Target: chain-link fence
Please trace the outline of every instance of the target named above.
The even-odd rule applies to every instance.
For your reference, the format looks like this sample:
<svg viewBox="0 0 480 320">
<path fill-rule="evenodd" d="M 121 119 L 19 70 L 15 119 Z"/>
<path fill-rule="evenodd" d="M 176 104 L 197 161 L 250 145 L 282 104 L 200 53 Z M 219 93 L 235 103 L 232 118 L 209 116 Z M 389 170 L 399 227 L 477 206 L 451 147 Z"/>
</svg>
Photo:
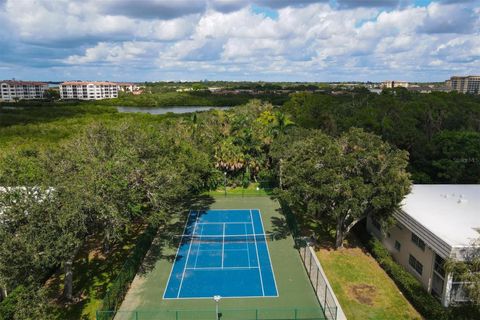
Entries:
<svg viewBox="0 0 480 320">
<path fill-rule="evenodd" d="M 327 319 L 320 308 L 281 308 L 237 309 L 226 309 L 220 308 L 218 312 L 218 319 L 221 320 L 323 320 Z M 217 320 L 217 315 L 214 304 L 210 310 L 146 310 L 124 311 L 97 311 L 96 320 L 116 319 L 114 320 Z"/>
<path fill-rule="evenodd" d="M 321 267 L 314 250 L 310 246 L 306 245 L 299 248 L 299 252 L 317 297 L 317 298 L 323 309 L 327 320 L 333 320 L 337 319 L 337 315 L 338 309 L 337 304 L 334 298 L 334 295 L 327 283 L 326 275 L 321 271 Z"/>
</svg>

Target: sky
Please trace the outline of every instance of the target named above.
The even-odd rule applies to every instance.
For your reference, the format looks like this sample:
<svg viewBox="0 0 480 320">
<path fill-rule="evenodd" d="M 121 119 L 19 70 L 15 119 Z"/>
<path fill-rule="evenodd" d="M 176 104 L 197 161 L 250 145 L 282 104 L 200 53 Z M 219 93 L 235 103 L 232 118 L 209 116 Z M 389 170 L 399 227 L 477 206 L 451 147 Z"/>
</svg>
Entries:
<svg viewBox="0 0 480 320">
<path fill-rule="evenodd" d="M 46 81 L 75 80 L 146 81 L 182 80 L 279 81 L 380 81 L 384 80 L 429 81 L 443 81 L 453 75 L 480 74 L 480 0 L 198 0 L 0 0 L 0 79 L 42 80 Z"/>
</svg>

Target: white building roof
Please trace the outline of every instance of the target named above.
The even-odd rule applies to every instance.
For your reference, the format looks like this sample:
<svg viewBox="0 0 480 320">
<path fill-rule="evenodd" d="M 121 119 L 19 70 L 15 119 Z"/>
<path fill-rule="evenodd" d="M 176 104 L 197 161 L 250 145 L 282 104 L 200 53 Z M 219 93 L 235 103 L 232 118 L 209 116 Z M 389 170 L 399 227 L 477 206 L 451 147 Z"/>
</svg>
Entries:
<svg viewBox="0 0 480 320">
<path fill-rule="evenodd" d="M 452 247 L 465 247 L 472 246 L 473 242 L 480 238 L 480 185 L 413 185 L 411 193 L 406 196 L 402 203 L 402 210 L 415 220 Z"/>
</svg>

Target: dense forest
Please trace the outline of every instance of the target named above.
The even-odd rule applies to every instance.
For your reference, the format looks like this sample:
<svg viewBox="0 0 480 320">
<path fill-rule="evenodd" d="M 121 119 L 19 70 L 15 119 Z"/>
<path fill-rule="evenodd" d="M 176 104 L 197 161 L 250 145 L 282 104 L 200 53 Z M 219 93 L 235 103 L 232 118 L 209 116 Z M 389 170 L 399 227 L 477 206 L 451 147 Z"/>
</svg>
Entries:
<svg viewBox="0 0 480 320">
<path fill-rule="evenodd" d="M 325 133 L 336 136 L 352 127 L 358 127 L 381 136 L 385 140 L 408 152 L 410 156 L 409 168 L 414 182 L 419 183 L 480 183 L 480 96 L 451 93 L 440 93 L 422 94 L 409 92 L 405 89 L 384 90 L 380 95 L 370 93 L 364 89 L 337 96 L 305 93 L 293 95 L 289 101 L 285 103 L 284 109 L 297 125 L 307 128 L 321 129 Z"/>
<path fill-rule="evenodd" d="M 0 208 L 0 286 L 6 299 L 0 305 L 0 319 L 78 318 L 78 306 L 85 299 L 76 259 L 91 240 L 100 243 L 99 249 L 105 257 L 131 238 L 134 229 L 152 225 L 162 231 L 184 217 L 185 209 L 204 192 L 222 186 L 225 174 L 229 187 L 246 186 L 253 182 L 264 182 L 276 187 L 275 196 L 290 206 L 306 231 L 313 236 L 326 229 L 330 230 L 337 249 L 355 224 L 369 214 L 386 221 L 408 190 L 412 181 L 419 183 L 480 183 L 480 97 L 450 93 L 415 94 L 404 90 L 385 91 L 379 95 L 363 90 L 354 90 L 335 95 L 319 93 L 296 93 L 282 98 L 284 102 L 278 104 L 269 99 L 246 102 L 250 97 L 221 97 L 244 104 L 235 108 L 183 115 L 120 114 L 111 106 L 135 99 L 135 104 L 156 94 L 123 97 L 100 104 L 85 103 L 22 105 L 0 107 Z M 195 105 L 204 93 L 182 95 L 188 102 L 171 104 Z"/>
</svg>

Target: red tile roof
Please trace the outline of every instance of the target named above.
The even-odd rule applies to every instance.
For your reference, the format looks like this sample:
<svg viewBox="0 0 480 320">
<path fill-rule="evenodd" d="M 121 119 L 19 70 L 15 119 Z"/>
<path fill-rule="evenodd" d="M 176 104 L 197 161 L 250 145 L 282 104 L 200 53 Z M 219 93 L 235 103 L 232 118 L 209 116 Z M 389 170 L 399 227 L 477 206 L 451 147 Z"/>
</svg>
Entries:
<svg viewBox="0 0 480 320">
<path fill-rule="evenodd" d="M 48 85 L 47 83 L 30 81 L 26 81 L 8 80 L 2 80 L 4 81 L 0 81 L 0 83 L 5 83 L 12 86 L 27 85 L 33 86 L 37 86 Z"/>
</svg>

